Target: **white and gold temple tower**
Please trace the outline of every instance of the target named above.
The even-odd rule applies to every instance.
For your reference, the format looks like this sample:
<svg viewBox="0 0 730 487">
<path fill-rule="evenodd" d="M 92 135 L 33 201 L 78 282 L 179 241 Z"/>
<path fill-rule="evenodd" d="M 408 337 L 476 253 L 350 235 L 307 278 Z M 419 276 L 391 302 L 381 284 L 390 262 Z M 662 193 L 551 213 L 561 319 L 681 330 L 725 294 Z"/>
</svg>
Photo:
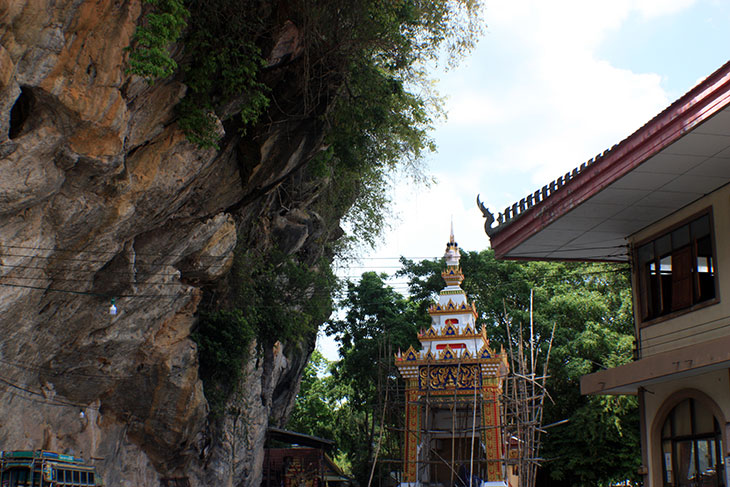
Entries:
<svg viewBox="0 0 730 487">
<path fill-rule="evenodd" d="M 506 485 L 503 457 L 501 398 L 503 380 L 508 370 L 507 356 L 503 348 L 498 354 L 491 348 L 484 325 L 478 332 L 476 328 L 477 311 L 460 286 L 464 278 L 460 266 L 460 255 L 458 245 L 454 240 L 453 227 L 445 254 L 446 268 L 441 274 L 447 286 L 441 290 L 438 301 L 429 308 L 432 323 L 429 329 L 419 333 L 420 350 L 412 348 L 395 356 L 395 363 L 406 384 L 404 463 L 400 487 L 443 486 L 464 486 L 481 487 Z"/>
</svg>

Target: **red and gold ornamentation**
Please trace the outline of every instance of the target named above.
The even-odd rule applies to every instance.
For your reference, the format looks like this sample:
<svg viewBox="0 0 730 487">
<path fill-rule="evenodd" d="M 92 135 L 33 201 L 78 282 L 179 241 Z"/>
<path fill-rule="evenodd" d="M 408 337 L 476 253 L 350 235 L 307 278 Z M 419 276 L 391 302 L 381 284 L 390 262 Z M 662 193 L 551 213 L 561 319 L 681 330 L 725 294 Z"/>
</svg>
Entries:
<svg viewBox="0 0 730 487">
<path fill-rule="evenodd" d="M 492 349 L 484 326 L 477 332 L 476 320 L 478 315 L 474 303 L 469 303 L 463 290 L 459 287 L 464 277 L 459 264 L 460 254 L 452 232 L 445 256 L 448 268 L 441 274 L 448 286 L 440 292 L 439 301 L 429 308 L 432 325 L 417 335 L 421 346 L 418 350 L 412 346 L 395 356 L 395 363 L 401 375 L 406 381 L 406 428 L 404 446 L 403 484 L 414 487 L 424 482 L 431 482 L 429 475 L 437 475 L 430 467 L 438 462 L 428 462 L 431 446 L 421 444 L 431 438 L 431 433 L 423 436 L 428 424 L 435 420 L 435 411 L 456 411 L 458 404 L 474 402 L 478 412 L 479 440 L 486 450 L 486 464 L 481 462 L 480 475 L 485 481 L 503 481 L 500 400 L 503 379 L 508 371 L 508 361 L 503 347 L 498 354 Z M 449 429 L 435 428 L 442 435 Z M 463 432 L 457 438 L 467 438 Z"/>
</svg>

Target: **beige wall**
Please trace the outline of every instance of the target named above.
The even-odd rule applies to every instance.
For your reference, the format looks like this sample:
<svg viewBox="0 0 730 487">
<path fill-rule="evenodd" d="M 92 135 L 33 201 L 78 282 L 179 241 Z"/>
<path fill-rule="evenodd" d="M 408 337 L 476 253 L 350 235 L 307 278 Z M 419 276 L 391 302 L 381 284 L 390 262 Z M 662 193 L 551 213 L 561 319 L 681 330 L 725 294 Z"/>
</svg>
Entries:
<svg viewBox="0 0 730 487">
<path fill-rule="evenodd" d="M 661 428 L 668 413 L 677 402 L 687 397 L 693 397 L 705 403 L 712 402 L 706 406 L 714 410 L 723 432 L 723 455 L 728 456 L 728 430 L 730 426 L 727 422 L 730 418 L 730 370 L 723 369 L 700 375 L 647 386 L 644 393 L 644 416 L 647 438 L 642 438 L 642 442 L 646 447 L 647 458 L 645 460 L 650 471 L 649 487 L 662 487 L 662 473 L 660 435 Z"/>
<path fill-rule="evenodd" d="M 729 184 L 655 224 L 648 227 L 629 238 L 631 244 L 653 236 L 709 206 L 713 209 L 716 258 L 719 302 L 654 324 L 638 328 L 641 357 L 647 357 L 657 353 L 669 351 L 685 346 L 711 340 L 719 336 L 727 336 L 730 332 L 730 187 Z M 634 292 L 635 323 L 639 323 L 637 296 L 638 292 Z"/>
</svg>

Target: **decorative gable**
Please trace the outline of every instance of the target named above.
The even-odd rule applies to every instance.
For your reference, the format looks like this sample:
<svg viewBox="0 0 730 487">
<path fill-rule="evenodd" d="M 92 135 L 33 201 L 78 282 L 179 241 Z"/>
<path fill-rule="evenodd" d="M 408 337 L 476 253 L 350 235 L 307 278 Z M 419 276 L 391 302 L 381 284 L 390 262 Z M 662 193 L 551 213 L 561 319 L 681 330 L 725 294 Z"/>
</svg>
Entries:
<svg viewBox="0 0 730 487">
<path fill-rule="evenodd" d="M 407 361 L 414 361 L 418 359 L 418 355 L 416 351 L 414 350 L 413 346 L 410 346 L 408 350 L 406 352 L 404 358 Z"/>
<path fill-rule="evenodd" d="M 439 356 L 440 359 L 445 360 L 452 360 L 457 358 L 456 354 L 454 352 L 451 348 L 451 347 L 447 345 L 441 352 Z"/>
</svg>

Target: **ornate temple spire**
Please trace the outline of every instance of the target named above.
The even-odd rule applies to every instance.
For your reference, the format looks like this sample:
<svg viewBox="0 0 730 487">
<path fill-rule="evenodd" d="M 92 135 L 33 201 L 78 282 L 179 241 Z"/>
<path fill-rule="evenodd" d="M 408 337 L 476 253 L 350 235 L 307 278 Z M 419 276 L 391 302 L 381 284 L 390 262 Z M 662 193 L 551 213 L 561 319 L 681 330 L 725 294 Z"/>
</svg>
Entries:
<svg viewBox="0 0 730 487">
<path fill-rule="evenodd" d="M 459 266 L 460 254 L 459 250 L 458 243 L 455 242 L 453 228 L 453 219 L 451 225 L 450 239 L 446 246 L 444 257 L 446 261 L 447 266 L 450 267 L 454 266 L 457 267 Z"/>
<path fill-rule="evenodd" d="M 469 483 L 476 487 L 507 487 L 504 471 L 500 400 L 504 377 L 508 370 L 506 354 L 497 354 L 490 345 L 486 327 L 477 328 L 478 313 L 474 304 L 468 301 L 466 293 L 460 286 L 464 278 L 460 265 L 460 250 L 455 240 L 452 219 L 450 234 L 444 256 L 446 265 L 441 274 L 446 284 L 428 310 L 431 320 L 431 326 L 418 334 L 419 346 L 412 345 L 405 351 L 399 350 L 394 359 L 400 375 L 405 380 L 405 424 L 403 470 L 399 487 L 424 487 L 452 484 L 453 474 L 459 466 L 474 465 L 478 472 Z M 468 456 L 456 457 L 455 441 L 469 441 L 478 448 Z M 471 404 L 473 409 L 468 415 L 473 423 L 469 428 L 456 430 L 456 418 L 468 411 L 465 404 Z M 453 463 L 447 464 L 443 460 L 450 457 Z M 425 415 L 422 409 L 424 403 L 428 404 Z M 475 454 L 482 459 L 477 463 Z M 476 476 L 483 480 L 475 481 Z"/>
<path fill-rule="evenodd" d="M 459 287 L 464 278 L 460 268 L 460 254 L 458 244 L 454 239 L 453 224 L 452 220 L 451 227 L 451 231 L 449 241 L 446 245 L 446 248 L 444 256 L 447 268 L 442 272 L 442 276 L 448 286 L 444 291 L 453 291 L 457 288 L 463 294 Z"/>
</svg>

